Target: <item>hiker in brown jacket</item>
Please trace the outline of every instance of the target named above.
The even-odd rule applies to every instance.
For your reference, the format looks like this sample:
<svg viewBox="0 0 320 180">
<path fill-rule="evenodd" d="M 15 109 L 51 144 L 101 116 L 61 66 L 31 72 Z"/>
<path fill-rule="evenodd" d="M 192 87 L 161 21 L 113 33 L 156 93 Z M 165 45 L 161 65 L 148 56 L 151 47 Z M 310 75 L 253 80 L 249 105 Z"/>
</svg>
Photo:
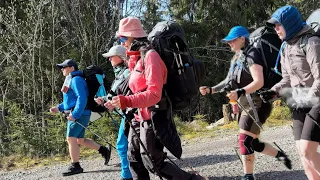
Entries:
<svg viewBox="0 0 320 180">
<path fill-rule="evenodd" d="M 320 129 L 319 125 L 320 121 L 320 115 L 319 117 L 320 107 L 319 99 L 320 93 L 320 37 L 313 35 L 314 32 L 312 28 L 303 21 L 299 12 L 294 6 L 284 6 L 275 11 L 268 23 L 273 24 L 278 35 L 285 43 L 283 50 L 281 53 L 281 67 L 283 79 L 268 91 L 261 94 L 261 98 L 266 101 L 279 96 L 285 97 L 288 105 L 292 109 L 294 139 L 306 174 L 309 179 L 320 179 L 320 155 L 317 151 L 320 140 Z"/>
</svg>

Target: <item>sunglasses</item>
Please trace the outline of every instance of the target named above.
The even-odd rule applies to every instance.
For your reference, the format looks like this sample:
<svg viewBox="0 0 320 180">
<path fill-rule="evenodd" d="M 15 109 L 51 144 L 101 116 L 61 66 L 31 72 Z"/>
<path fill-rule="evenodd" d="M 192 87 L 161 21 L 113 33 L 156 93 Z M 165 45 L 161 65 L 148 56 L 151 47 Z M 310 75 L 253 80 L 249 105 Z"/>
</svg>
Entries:
<svg viewBox="0 0 320 180">
<path fill-rule="evenodd" d="M 128 39 L 128 37 L 122 36 L 120 36 L 119 39 L 121 43 L 125 43 Z"/>
</svg>

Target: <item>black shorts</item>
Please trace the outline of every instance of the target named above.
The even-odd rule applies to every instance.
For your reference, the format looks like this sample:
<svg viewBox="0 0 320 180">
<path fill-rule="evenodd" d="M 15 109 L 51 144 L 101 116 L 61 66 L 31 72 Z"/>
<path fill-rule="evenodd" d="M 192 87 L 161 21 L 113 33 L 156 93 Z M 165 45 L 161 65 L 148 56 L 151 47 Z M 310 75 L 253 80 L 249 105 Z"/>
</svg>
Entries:
<svg viewBox="0 0 320 180">
<path fill-rule="evenodd" d="M 252 98 L 256 109 L 258 114 L 259 119 L 261 124 L 264 124 L 269 116 L 272 110 L 272 104 L 268 103 L 263 103 L 260 97 L 253 95 Z M 238 123 L 240 128 L 244 130 L 248 131 L 254 134 L 260 134 L 260 128 L 248 114 L 242 110 L 240 118 Z M 241 97 L 243 98 L 240 98 L 240 103 L 242 103 L 248 113 L 250 113 L 252 117 L 255 117 L 252 109 L 247 102 L 246 98 L 245 97 Z"/>
<path fill-rule="evenodd" d="M 300 140 L 300 139 L 318 142 L 320 142 L 320 129 L 319 125 L 320 121 L 320 115 L 319 113 L 320 109 L 320 105 L 316 106 L 315 105 L 312 109 L 308 109 L 292 110 L 292 117 L 294 121 L 293 124 L 293 128 L 294 140 Z"/>
</svg>

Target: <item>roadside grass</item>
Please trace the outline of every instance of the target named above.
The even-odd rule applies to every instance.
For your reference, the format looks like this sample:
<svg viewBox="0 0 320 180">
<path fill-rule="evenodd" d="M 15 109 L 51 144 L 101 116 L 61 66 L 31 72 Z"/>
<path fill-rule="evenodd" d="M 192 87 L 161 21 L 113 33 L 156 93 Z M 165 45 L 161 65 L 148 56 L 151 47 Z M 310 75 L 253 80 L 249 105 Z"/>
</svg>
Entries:
<svg viewBox="0 0 320 180">
<path fill-rule="evenodd" d="M 204 115 L 197 115 L 193 117 L 195 120 L 191 122 L 183 122 L 177 117 L 175 117 L 175 122 L 179 133 L 184 140 L 189 140 L 194 138 L 203 137 L 210 137 L 217 136 L 221 134 L 225 134 L 224 135 L 232 133 L 238 131 L 238 125 L 237 121 L 233 121 L 227 124 L 220 126 L 214 127 L 210 129 L 205 128 L 209 126 Z M 264 128 L 268 128 L 281 126 L 288 125 L 292 123 L 291 118 L 291 114 L 289 109 L 282 101 L 278 100 L 273 103 L 274 108 L 272 112 L 267 121 L 264 125 Z"/>
<path fill-rule="evenodd" d="M 195 121 L 189 122 L 183 122 L 177 117 L 174 118 L 175 123 L 178 132 L 182 139 L 187 141 L 190 140 L 196 140 L 200 138 L 216 137 L 222 135 L 235 134 L 238 130 L 238 125 L 237 121 L 233 121 L 227 124 L 209 129 L 205 128 L 210 125 L 207 120 L 205 115 L 198 114 L 193 117 Z M 16 156 L 0 157 L 0 170 L 5 171 L 10 171 L 16 169 L 26 169 L 34 167 L 39 167 L 61 163 L 69 163 L 70 161 L 69 155 L 62 155 L 61 154 L 57 155 L 43 158 L 34 158 L 18 155 Z M 265 128 L 276 127 L 291 124 L 290 112 L 288 108 L 280 101 L 274 101 L 274 108 L 270 116 L 264 126 Z M 100 157 L 96 150 L 81 147 L 81 159 L 90 159 Z M 116 150 L 112 149 L 114 152 Z"/>
</svg>

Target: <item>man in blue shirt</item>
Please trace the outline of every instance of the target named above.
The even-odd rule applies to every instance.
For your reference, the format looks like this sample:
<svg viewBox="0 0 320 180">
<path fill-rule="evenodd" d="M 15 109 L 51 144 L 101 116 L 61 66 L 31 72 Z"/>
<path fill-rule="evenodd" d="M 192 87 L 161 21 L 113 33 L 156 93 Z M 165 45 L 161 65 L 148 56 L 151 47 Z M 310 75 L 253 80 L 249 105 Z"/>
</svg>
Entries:
<svg viewBox="0 0 320 180">
<path fill-rule="evenodd" d="M 105 160 L 105 165 L 109 161 L 111 152 L 109 148 L 100 145 L 90 139 L 84 138 L 85 130 L 79 123 L 86 127 L 87 127 L 90 119 L 91 111 L 86 108 L 87 100 L 89 92 L 86 82 L 83 77 L 82 71 L 79 71 L 77 63 L 73 59 L 69 59 L 56 66 L 63 72 L 63 76 L 66 76 L 63 86 L 61 90 L 63 94 L 63 102 L 56 106 L 50 108 L 50 112 L 54 113 L 70 111 L 66 118 L 68 119 L 67 126 L 67 140 L 69 148 L 69 153 L 72 161 L 71 165 L 66 172 L 63 172 L 62 176 L 67 176 L 76 174 L 84 172 L 79 163 L 80 149 L 79 145 L 83 145 L 89 148 L 98 150 L 99 152 Z"/>
</svg>

